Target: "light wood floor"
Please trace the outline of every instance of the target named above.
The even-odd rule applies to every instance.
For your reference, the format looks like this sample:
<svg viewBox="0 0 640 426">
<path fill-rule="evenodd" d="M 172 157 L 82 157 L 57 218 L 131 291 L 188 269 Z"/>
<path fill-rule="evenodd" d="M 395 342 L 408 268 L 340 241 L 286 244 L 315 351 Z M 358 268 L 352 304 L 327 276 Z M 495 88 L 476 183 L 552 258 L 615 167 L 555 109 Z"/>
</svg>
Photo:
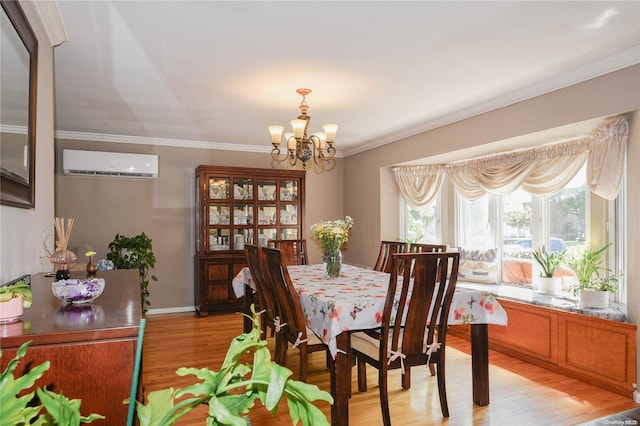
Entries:
<svg viewBox="0 0 640 426">
<path fill-rule="evenodd" d="M 396 425 L 500 425 L 572 425 L 638 406 L 632 400 L 493 351 L 490 352 L 490 406 L 478 407 L 472 403 L 469 343 L 450 335 L 447 353 L 447 391 L 450 413 L 450 419 L 442 418 L 438 399 L 437 384 L 425 368 L 412 368 L 412 389 L 401 390 L 399 371 L 391 372 L 389 391 L 392 422 Z M 194 382 L 194 376 L 185 378 L 175 375 L 176 369 L 181 366 L 219 368 L 231 340 L 242 332 L 242 317 L 238 314 L 220 314 L 201 319 L 192 313 L 149 315 L 143 346 L 143 383 L 146 393 L 158 389 L 183 387 Z M 350 401 L 350 424 L 372 426 L 383 424 L 381 420 L 376 370 L 368 368 L 369 391 L 365 393 L 357 393 L 355 368 L 353 372 L 353 395 Z M 283 401 L 275 417 L 258 404 L 251 412 L 252 425 L 291 425 L 286 403 Z M 311 354 L 309 381 L 329 392 L 329 377 L 323 353 Z M 201 407 L 181 419 L 178 425 L 205 425 L 206 407 Z M 297 378 L 296 350 L 290 350 L 287 365 Z M 330 405 L 319 402 L 319 407 L 330 417 Z"/>
</svg>

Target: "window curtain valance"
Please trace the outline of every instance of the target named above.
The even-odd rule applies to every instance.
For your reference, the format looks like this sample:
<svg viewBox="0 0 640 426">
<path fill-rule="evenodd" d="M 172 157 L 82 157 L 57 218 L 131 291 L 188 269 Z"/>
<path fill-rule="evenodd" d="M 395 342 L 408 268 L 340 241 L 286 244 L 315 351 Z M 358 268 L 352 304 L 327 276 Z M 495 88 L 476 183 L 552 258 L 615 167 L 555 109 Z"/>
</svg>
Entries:
<svg viewBox="0 0 640 426">
<path fill-rule="evenodd" d="M 607 199 L 613 199 L 617 196 L 622 178 L 622 171 L 628 133 L 628 125 L 626 117 L 620 117 L 604 122 L 593 131 L 591 136 L 525 150 L 505 153 L 464 161 L 437 165 L 397 167 L 393 168 L 397 183 L 404 198 L 413 207 L 425 206 L 433 200 L 442 186 L 446 175 L 463 195 L 470 200 L 475 200 L 487 193 L 498 195 L 506 195 L 521 187 L 534 195 L 543 196 L 551 195 L 565 187 L 587 161 L 588 165 L 588 183 L 591 191 Z"/>
<path fill-rule="evenodd" d="M 446 176 L 445 169 L 440 165 L 422 165 L 424 166 L 406 167 L 395 167 L 393 170 L 395 175 L 396 181 L 405 200 L 410 206 L 416 209 L 429 205 L 436 197 L 443 183 Z"/>
</svg>

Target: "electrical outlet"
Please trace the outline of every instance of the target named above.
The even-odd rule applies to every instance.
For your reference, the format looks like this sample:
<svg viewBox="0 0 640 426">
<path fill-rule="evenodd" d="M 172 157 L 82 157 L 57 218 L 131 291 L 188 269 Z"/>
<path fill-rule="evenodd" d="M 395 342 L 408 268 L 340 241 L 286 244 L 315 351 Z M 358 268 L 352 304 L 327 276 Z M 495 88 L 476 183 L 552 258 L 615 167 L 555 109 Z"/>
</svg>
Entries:
<svg viewBox="0 0 640 426">
<path fill-rule="evenodd" d="M 636 403 L 640 404 L 640 391 L 636 390 L 633 393 L 633 398 Z"/>
</svg>

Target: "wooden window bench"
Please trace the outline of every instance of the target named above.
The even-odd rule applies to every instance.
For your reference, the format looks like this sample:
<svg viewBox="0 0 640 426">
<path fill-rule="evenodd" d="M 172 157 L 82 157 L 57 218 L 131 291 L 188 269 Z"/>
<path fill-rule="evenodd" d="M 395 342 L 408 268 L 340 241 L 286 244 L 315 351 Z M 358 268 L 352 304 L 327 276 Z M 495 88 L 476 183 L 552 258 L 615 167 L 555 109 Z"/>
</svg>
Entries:
<svg viewBox="0 0 640 426">
<path fill-rule="evenodd" d="M 625 314 L 614 310 L 580 310 L 575 303 L 559 298 L 532 296 L 531 290 L 508 286 L 482 286 L 484 290 L 488 288 L 508 313 L 508 327 L 489 325 L 489 347 L 494 350 L 619 394 L 632 398 L 636 376 L 636 325 L 627 323 Z M 450 334 L 470 339 L 470 326 L 457 326 L 449 329 Z M 514 294 L 505 297 L 504 287 L 511 287 L 516 290 Z M 466 287 L 467 283 L 460 284 Z M 472 284 L 468 287 L 477 287 Z"/>
</svg>

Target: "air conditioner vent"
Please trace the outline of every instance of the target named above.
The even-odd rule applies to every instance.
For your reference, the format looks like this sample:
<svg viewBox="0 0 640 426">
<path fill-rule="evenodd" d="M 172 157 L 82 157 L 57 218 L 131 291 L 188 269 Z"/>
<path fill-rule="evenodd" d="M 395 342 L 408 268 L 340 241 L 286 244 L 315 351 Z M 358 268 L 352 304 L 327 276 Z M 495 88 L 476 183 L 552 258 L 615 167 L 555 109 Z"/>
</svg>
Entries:
<svg viewBox="0 0 640 426">
<path fill-rule="evenodd" d="M 119 177 L 149 179 L 153 179 L 158 177 L 158 156 L 154 155 L 127 153 L 104 152 L 98 151 L 68 150 L 66 148 L 63 152 L 63 171 L 65 175 L 84 176 Z"/>
</svg>

